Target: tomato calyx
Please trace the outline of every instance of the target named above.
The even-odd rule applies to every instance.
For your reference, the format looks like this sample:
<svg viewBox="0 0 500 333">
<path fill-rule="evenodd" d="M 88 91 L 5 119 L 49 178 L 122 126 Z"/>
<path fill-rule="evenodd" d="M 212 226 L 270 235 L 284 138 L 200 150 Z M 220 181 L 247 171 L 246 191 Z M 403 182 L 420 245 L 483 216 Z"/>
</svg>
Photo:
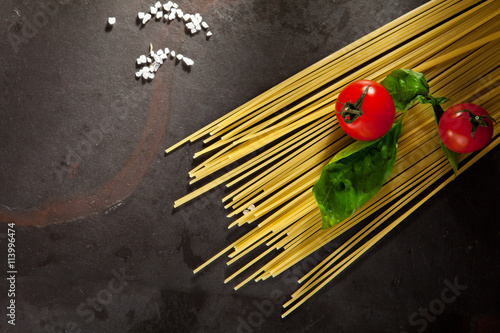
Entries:
<svg viewBox="0 0 500 333">
<path fill-rule="evenodd" d="M 370 85 L 366 86 L 366 87 L 361 95 L 355 103 L 352 103 L 349 101 L 345 103 L 341 103 L 343 106 L 340 112 L 340 114 L 346 124 L 350 124 L 354 122 L 357 118 L 362 116 L 363 114 L 363 110 L 362 112 L 361 106 L 370 86 Z"/>
<path fill-rule="evenodd" d="M 491 116 L 487 115 L 477 115 L 475 114 L 471 111 L 467 109 L 464 109 L 459 111 L 455 111 L 455 113 L 467 112 L 469 116 L 469 120 L 472 126 L 471 133 L 471 137 L 474 138 L 474 135 L 478 127 L 487 127 L 489 126 L 487 122 L 486 123 L 485 118 L 487 118 L 491 120 L 496 123 L 496 122 Z"/>
</svg>

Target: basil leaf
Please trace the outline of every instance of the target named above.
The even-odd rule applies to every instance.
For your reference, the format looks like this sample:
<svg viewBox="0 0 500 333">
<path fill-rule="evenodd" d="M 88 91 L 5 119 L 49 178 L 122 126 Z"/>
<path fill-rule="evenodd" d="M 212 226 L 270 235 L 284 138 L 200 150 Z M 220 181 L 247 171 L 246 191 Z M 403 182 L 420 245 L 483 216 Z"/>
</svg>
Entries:
<svg viewBox="0 0 500 333">
<path fill-rule="evenodd" d="M 429 86 L 423 74 L 407 69 L 400 69 L 393 71 L 385 78 L 380 83 L 384 86 L 391 96 L 394 102 L 396 111 L 403 111 L 408 110 L 419 96 L 427 96 L 429 93 Z"/>
<path fill-rule="evenodd" d="M 421 104 L 431 104 L 432 108 L 433 108 L 436 128 L 438 128 L 439 121 L 444 112 L 440 105 L 450 100 L 448 98 L 442 97 L 436 98 L 430 95 L 425 97 L 419 97 L 418 99 Z M 447 148 L 439 137 L 439 142 L 442 150 L 449 161 L 451 165 L 454 172 L 455 178 L 458 171 L 459 161 L 459 154 Z"/>
<path fill-rule="evenodd" d="M 356 141 L 335 155 L 331 161 L 324 167 L 320 177 L 313 187 L 313 193 L 321 212 L 322 220 L 322 229 L 328 228 L 340 222 L 351 215 L 361 206 L 378 192 L 393 169 L 397 148 L 397 140 L 401 131 L 402 121 L 397 121 L 385 135 L 375 141 Z"/>
<path fill-rule="evenodd" d="M 418 97 L 418 101 L 422 104 L 430 104 L 433 108 L 434 113 L 435 117 L 435 123 L 437 127 L 439 123 L 439 121 L 444 112 L 440 105 L 448 101 L 450 101 L 448 98 L 444 97 L 437 97 L 437 98 L 430 95 L 426 96 L 420 96 Z"/>
<path fill-rule="evenodd" d="M 440 138 L 439 140 L 440 146 L 451 165 L 454 172 L 454 176 L 456 177 L 458 171 L 459 161 L 459 154 L 447 148 L 441 140 Z"/>
</svg>

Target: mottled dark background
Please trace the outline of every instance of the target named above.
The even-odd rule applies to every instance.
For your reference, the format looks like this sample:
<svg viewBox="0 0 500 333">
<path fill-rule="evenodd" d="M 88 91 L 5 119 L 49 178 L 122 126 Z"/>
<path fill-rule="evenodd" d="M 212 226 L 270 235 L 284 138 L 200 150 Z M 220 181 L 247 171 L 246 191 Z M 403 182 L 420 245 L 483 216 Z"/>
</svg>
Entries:
<svg viewBox="0 0 500 333">
<path fill-rule="evenodd" d="M 165 23 L 151 22 L 141 29 L 136 23 L 136 12 L 148 10 L 150 1 L 52 0 L 41 1 L 2 0 L 0 7 L 1 112 L 0 117 L 0 213 L 3 221 L 16 221 L 17 278 L 16 283 L 16 327 L 7 324 L 7 247 L 7 224 L 0 223 L 0 332 L 415 332 L 424 326 L 408 323 L 413 313 L 439 299 L 448 280 L 467 287 L 435 318 L 427 320 L 426 332 L 499 332 L 500 313 L 499 260 L 500 230 L 497 212 L 500 162 L 500 149 L 495 149 L 415 212 L 380 243 L 290 316 L 282 320 L 280 306 L 269 306 L 273 294 L 288 295 L 298 287 L 291 278 L 278 278 L 251 284 L 236 292 L 222 281 L 234 271 L 222 258 L 195 276 L 192 270 L 247 230 L 227 230 L 229 220 L 220 202 L 225 192 L 221 187 L 178 209 L 173 209 L 173 201 L 189 192 L 187 172 L 195 165 L 191 156 L 202 147 L 202 143 L 189 144 L 164 157 L 164 149 L 293 74 L 426 1 L 311 0 L 303 1 L 224 0 L 220 1 L 178 1 L 184 12 L 200 12 L 214 33 L 208 41 L 203 34 L 188 36 L 179 22 Z M 136 58 L 147 51 L 150 41 L 156 48 L 168 47 L 192 58 L 196 63 L 189 72 L 170 61 L 162 66 L 153 82 L 144 84 L 134 78 Z M 117 22 L 111 31 L 105 29 L 108 16 L 116 16 Z M 285 276 L 294 276 L 302 269 L 300 265 Z M 40 27 L 28 30 L 36 19 Z"/>
</svg>

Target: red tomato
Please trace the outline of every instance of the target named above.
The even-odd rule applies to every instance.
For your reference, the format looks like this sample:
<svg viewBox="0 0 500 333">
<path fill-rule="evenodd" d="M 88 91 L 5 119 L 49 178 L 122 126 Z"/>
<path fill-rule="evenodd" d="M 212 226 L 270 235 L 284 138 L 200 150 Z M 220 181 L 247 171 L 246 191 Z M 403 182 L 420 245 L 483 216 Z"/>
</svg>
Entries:
<svg viewBox="0 0 500 333">
<path fill-rule="evenodd" d="M 485 147 L 489 142 L 493 134 L 493 123 L 487 111 L 475 104 L 467 103 L 462 103 L 451 106 L 444 112 L 439 121 L 438 127 L 439 135 L 444 145 L 451 150 L 458 153 L 467 153 L 477 151 Z"/>
<path fill-rule="evenodd" d="M 395 108 L 393 100 L 387 90 L 380 84 L 376 82 L 367 80 L 360 80 L 348 84 L 341 92 L 338 97 L 335 108 L 338 121 L 343 130 L 350 136 L 356 140 L 367 141 L 374 140 L 384 135 L 391 127 L 394 121 L 395 115 Z"/>
</svg>

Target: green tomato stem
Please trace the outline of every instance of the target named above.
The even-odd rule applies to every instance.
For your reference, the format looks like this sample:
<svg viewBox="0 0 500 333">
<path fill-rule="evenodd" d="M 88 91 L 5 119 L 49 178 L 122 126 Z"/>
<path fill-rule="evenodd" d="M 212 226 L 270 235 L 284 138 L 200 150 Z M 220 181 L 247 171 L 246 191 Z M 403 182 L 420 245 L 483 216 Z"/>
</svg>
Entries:
<svg viewBox="0 0 500 333">
<path fill-rule="evenodd" d="M 343 106 L 340 112 L 340 114 L 346 124 L 350 124 L 363 115 L 363 110 L 362 112 L 361 106 L 370 86 L 369 84 L 355 103 L 352 103 L 349 101 L 344 104 L 341 103 Z"/>
<path fill-rule="evenodd" d="M 462 109 L 464 110 L 456 111 L 455 113 L 467 112 L 469 116 L 469 122 L 470 122 L 472 126 L 471 133 L 471 138 L 474 138 L 474 135 L 478 127 L 488 127 L 488 123 L 485 120 L 485 118 L 489 118 L 493 121 L 495 121 L 491 116 L 487 115 L 476 115 L 471 111 L 467 109 Z"/>
</svg>

